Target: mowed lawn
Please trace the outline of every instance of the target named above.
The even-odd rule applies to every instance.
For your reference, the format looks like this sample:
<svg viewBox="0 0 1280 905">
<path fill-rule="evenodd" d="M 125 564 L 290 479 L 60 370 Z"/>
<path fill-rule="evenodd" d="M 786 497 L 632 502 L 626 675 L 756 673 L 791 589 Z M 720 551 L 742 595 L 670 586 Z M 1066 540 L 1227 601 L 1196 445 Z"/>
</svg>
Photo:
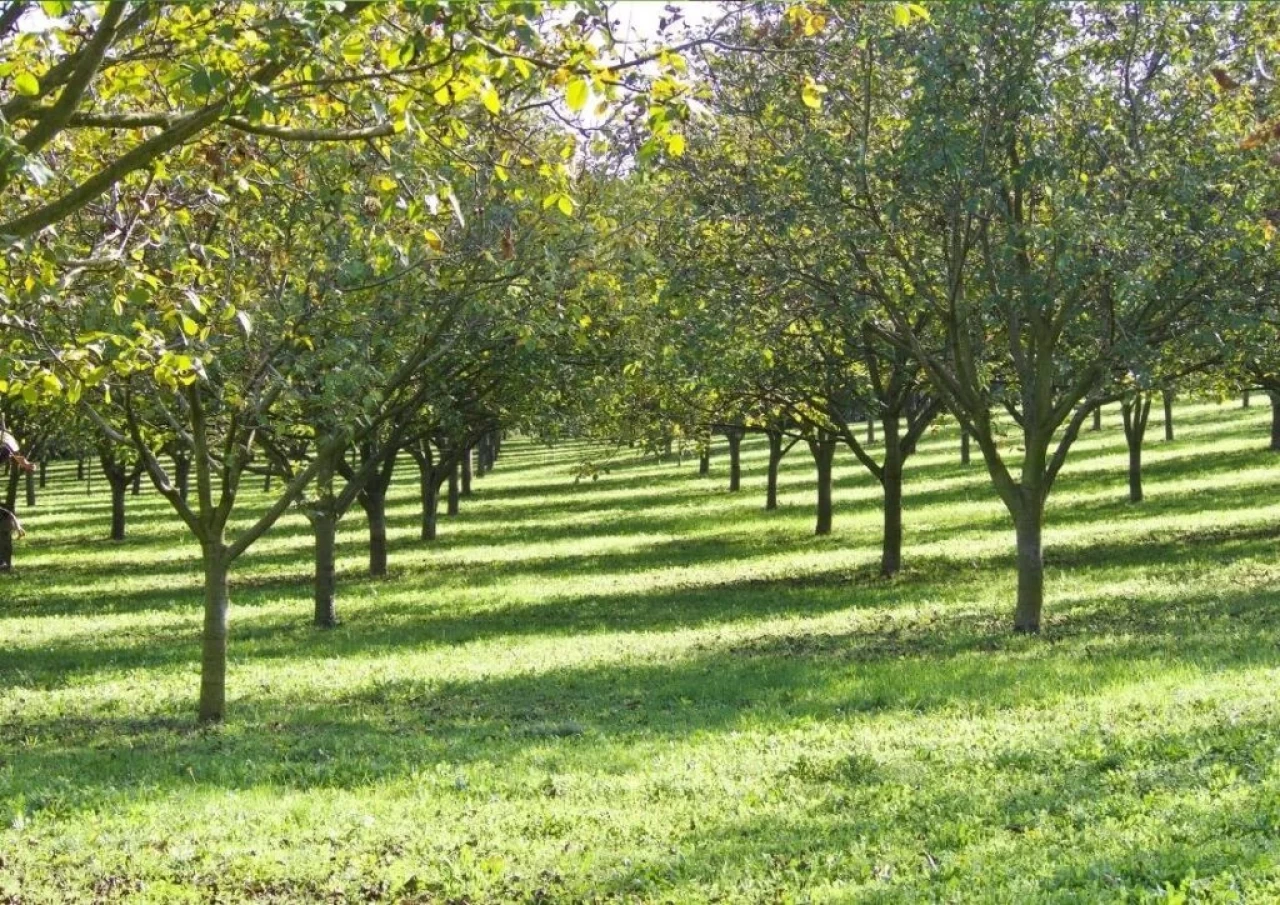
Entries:
<svg viewBox="0 0 1280 905">
<path fill-rule="evenodd" d="M 1165 443 L 1154 415 L 1147 446 L 1147 502 L 1128 504 L 1119 413 L 1108 409 L 1104 431 L 1082 435 L 1048 507 L 1046 633 L 1035 638 L 1012 636 L 1013 531 L 979 460 L 961 468 L 954 425 L 933 431 L 907 469 L 905 574 L 879 581 L 879 489 L 846 450 L 838 453 L 835 534 L 813 538 L 812 462 L 802 444 L 785 460 L 780 511 L 764 512 L 764 445 L 747 443 L 742 492 L 727 494 L 724 444 L 717 447 L 711 478 L 698 478 L 696 460 L 661 464 L 626 456 L 596 482 L 573 482 L 580 445 L 548 450 L 515 439 L 433 545 L 418 542 L 416 472 L 404 466 L 392 494 L 390 579 L 366 580 L 363 516 L 350 515 L 340 533 L 339 629 L 310 627 L 310 536 L 300 515 L 287 518 L 234 568 L 228 723 L 212 730 L 194 727 L 201 597 L 196 550 L 155 492 L 129 499 L 130 541 L 111 544 L 105 481 L 88 496 L 59 462 L 17 548 L 17 574 L 0 577 L 0 902 L 919 902 L 1278 901 L 1280 889 L 1280 455 L 1266 452 L 1267 407 L 1180 403 L 1175 442 Z"/>
</svg>

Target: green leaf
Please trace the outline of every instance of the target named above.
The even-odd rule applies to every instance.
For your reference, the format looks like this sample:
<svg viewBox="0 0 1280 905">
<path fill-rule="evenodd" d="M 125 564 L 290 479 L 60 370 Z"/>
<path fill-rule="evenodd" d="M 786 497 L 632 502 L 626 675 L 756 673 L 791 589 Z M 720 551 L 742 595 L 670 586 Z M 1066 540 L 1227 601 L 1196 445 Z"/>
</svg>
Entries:
<svg viewBox="0 0 1280 905">
<path fill-rule="evenodd" d="M 558 209 L 566 216 L 572 216 L 574 212 L 575 206 L 573 201 L 567 194 L 561 193 L 558 198 L 557 203 Z"/>
<path fill-rule="evenodd" d="M 589 98 L 590 90 L 588 81 L 584 78 L 578 78 L 569 82 L 566 94 L 567 105 L 572 112 L 579 112 L 584 108 Z"/>
<path fill-rule="evenodd" d="M 27 96 L 34 96 L 39 94 L 40 90 L 39 82 L 37 78 L 29 72 L 22 72 L 14 78 L 14 88 L 19 94 Z"/>
</svg>

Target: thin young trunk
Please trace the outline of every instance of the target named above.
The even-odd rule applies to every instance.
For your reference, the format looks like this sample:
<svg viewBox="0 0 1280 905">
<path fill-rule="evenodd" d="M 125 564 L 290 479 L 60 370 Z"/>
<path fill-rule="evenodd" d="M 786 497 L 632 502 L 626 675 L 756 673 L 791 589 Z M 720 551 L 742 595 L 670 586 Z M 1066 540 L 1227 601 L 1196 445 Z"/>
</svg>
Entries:
<svg viewBox="0 0 1280 905">
<path fill-rule="evenodd" d="M 47 470 L 48 462 L 47 457 L 43 457 L 39 464 L 39 486 L 42 490 L 46 488 L 47 482 Z"/>
<path fill-rule="evenodd" d="M 874 419 L 868 416 L 867 424 L 866 441 L 869 444 L 874 444 L 876 440 L 875 423 Z"/>
<path fill-rule="evenodd" d="M 27 508 L 31 509 L 36 507 L 37 501 L 35 474 L 26 471 L 24 480 L 25 486 L 25 495 Z"/>
<path fill-rule="evenodd" d="M 460 509 L 460 500 L 459 463 L 455 463 L 449 474 L 447 496 L 447 515 L 452 516 L 458 516 Z"/>
<path fill-rule="evenodd" d="M 331 628 L 337 625 L 336 608 L 336 542 L 337 520 L 336 515 L 328 506 L 320 505 L 310 515 L 315 544 L 314 605 L 314 624 L 321 628 Z"/>
<path fill-rule="evenodd" d="M 883 491 L 884 521 L 883 529 L 881 575 L 887 577 L 895 575 L 901 569 L 902 553 L 902 495 L 904 463 L 898 435 L 898 426 L 895 419 L 887 419 L 884 428 L 885 456 L 880 478 Z"/>
<path fill-rule="evenodd" d="M 778 505 L 778 476 L 783 453 L 783 434 L 779 431 L 768 431 L 769 456 L 767 474 L 766 511 L 776 510 Z"/>
<path fill-rule="evenodd" d="M 472 457 L 473 453 L 471 445 L 464 448 L 461 463 L 461 495 L 469 498 L 472 494 Z"/>
<path fill-rule="evenodd" d="M 77 465 L 76 478 L 77 482 L 85 480 L 85 462 L 84 457 L 77 457 Z"/>
<path fill-rule="evenodd" d="M 1162 391 L 1164 422 L 1164 437 L 1165 441 L 1174 441 L 1173 411 L 1174 391 L 1167 389 Z"/>
<path fill-rule="evenodd" d="M 1014 630 L 1021 633 L 1039 633 L 1044 594 L 1044 571 L 1042 547 L 1043 507 L 1034 503 L 1025 503 L 1015 520 L 1018 568 L 1018 587 Z"/>
<path fill-rule="evenodd" d="M 228 633 L 229 600 L 228 579 L 229 564 L 225 544 L 219 539 L 204 543 L 205 601 L 202 640 L 202 666 L 198 718 L 201 723 L 220 723 L 225 715 L 226 691 L 226 664 Z"/>
<path fill-rule="evenodd" d="M 835 448 L 835 439 L 824 433 L 819 433 L 817 438 L 808 441 L 815 463 L 817 475 L 817 513 L 815 534 L 819 536 L 829 535 L 832 529 L 833 515 L 832 490 L 832 466 Z"/>
<path fill-rule="evenodd" d="M 1274 390 L 1269 393 L 1272 409 L 1271 439 L 1270 448 L 1271 451 L 1280 451 L 1280 391 Z"/>
<path fill-rule="evenodd" d="M 743 433 L 740 429 L 731 429 L 726 435 L 728 440 L 730 457 L 729 480 L 729 492 L 739 492 L 741 484 L 741 472 L 740 449 Z"/>
<path fill-rule="evenodd" d="M 1250 391 L 1247 389 L 1245 389 L 1242 394 L 1242 408 L 1250 408 L 1251 399 L 1250 398 Z"/>
<path fill-rule="evenodd" d="M 704 448 L 699 457 L 699 475 L 704 477 L 709 475 L 710 471 L 710 449 Z"/>
<path fill-rule="evenodd" d="M 142 469 L 140 466 L 135 469 L 131 482 L 131 495 L 136 497 L 140 495 L 141 491 Z"/>
<path fill-rule="evenodd" d="M 270 493 L 272 485 L 272 473 L 268 473 L 264 475 L 263 484 L 263 493 Z"/>
<path fill-rule="evenodd" d="M 12 570 L 13 544 L 13 535 L 7 531 L 0 531 L 0 572 L 6 572 Z"/>
</svg>

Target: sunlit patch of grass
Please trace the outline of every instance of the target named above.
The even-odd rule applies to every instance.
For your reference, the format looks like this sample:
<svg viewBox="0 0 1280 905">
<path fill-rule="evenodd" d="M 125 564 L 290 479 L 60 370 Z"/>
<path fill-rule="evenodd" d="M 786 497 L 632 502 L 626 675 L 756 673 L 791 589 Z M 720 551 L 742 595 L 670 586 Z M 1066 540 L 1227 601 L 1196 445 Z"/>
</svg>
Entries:
<svg viewBox="0 0 1280 905">
<path fill-rule="evenodd" d="M 744 490 L 726 493 L 726 450 L 716 446 L 711 477 L 698 478 L 696 460 L 659 463 L 624 450 L 598 482 L 573 482 L 579 443 L 548 450 L 515 440 L 433 545 L 419 542 L 414 469 L 402 467 L 390 501 L 391 577 L 365 579 L 364 519 L 356 511 L 341 524 L 339 628 L 322 632 L 309 627 L 309 526 L 293 513 L 234 567 L 230 723 L 207 731 L 193 726 L 201 600 L 197 551 L 153 492 L 130 500 L 130 540 L 111 545 L 103 483 L 87 499 L 59 463 L 18 548 L 18 571 L 0 582 L 0 901 L 563 902 L 1269 901 L 1280 897 L 1276 842 L 1280 827 L 1280 630 L 1273 616 L 1280 571 L 1274 455 L 1265 451 L 1266 410 L 1179 404 L 1176 441 L 1165 443 L 1154 415 L 1146 450 L 1148 501 L 1127 503 L 1124 442 L 1112 409 L 1104 431 L 1084 433 L 1048 505 L 1046 633 L 1037 639 L 1010 635 L 1012 529 L 978 461 L 961 467 L 954 424 L 931 431 L 907 469 L 905 573 L 889 582 L 877 578 L 880 489 L 847 453 L 838 457 L 835 534 L 813 538 L 812 461 L 801 443 L 783 461 L 779 512 L 763 511 L 765 448 L 756 438 L 744 444 Z M 266 503 L 255 487 L 240 525 Z"/>
</svg>

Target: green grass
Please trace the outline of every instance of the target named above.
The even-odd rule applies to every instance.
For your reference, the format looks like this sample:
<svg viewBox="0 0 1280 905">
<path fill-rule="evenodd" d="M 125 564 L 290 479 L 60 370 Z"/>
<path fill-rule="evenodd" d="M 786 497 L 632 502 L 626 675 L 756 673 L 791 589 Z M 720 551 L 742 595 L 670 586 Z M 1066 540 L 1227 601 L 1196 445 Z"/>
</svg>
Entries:
<svg viewBox="0 0 1280 905">
<path fill-rule="evenodd" d="M 1012 636 L 1012 530 L 980 463 L 959 467 L 954 429 L 935 431 L 907 469 L 905 574 L 890 583 L 878 579 L 879 491 L 846 452 L 838 456 L 835 535 L 812 538 L 811 460 L 800 446 L 784 462 L 780 512 L 763 512 L 764 447 L 746 445 L 744 491 L 727 494 L 723 447 L 707 480 L 695 467 L 626 460 L 596 483 L 572 483 L 573 447 L 549 451 L 514 442 L 434 546 L 419 543 L 410 468 L 392 490 L 390 579 L 364 580 L 363 520 L 353 516 L 340 531 L 340 628 L 326 633 L 309 627 L 309 536 L 300 517 L 288 517 L 234 569 L 229 724 L 209 731 L 194 728 L 200 596 L 197 552 L 154 492 L 130 501 L 130 541 L 111 545 L 104 483 L 87 499 L 60 464 L 18 547 L 16 575 L 0 576 L 0 902 L 915 902 L 1280 901 L 1280 656 L 1277 458 L 1265 451 L 1267 411 L 1203 404 L 1178 407 L 1178 440 L 1147 445 L 1147 503 L 1126 503 L 1123 439 L 1113 411 L 1102 434 L 1084 433 L 1049 504 L 1046 633 L 1037 639 Z"/>
</svg>

